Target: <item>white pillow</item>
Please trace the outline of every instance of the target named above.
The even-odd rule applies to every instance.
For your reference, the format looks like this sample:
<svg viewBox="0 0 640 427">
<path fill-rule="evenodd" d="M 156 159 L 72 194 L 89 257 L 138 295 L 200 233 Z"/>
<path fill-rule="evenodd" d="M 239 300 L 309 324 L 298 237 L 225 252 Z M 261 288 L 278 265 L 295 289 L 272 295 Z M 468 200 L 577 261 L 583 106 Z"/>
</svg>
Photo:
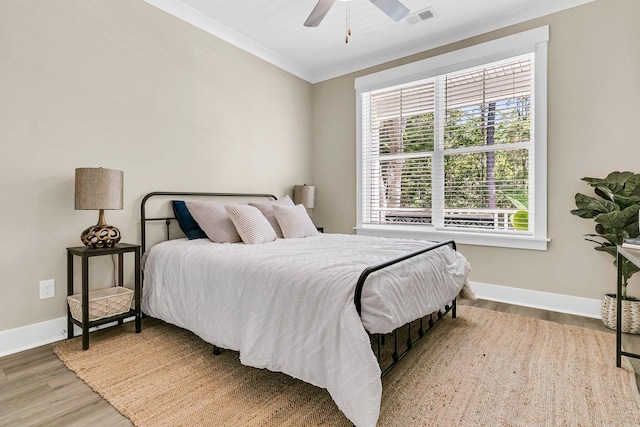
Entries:
<svg viewBox="0 0 640 427">
<path fill-rule="evenodd" d="M 302 238 L 317 235 L 318 231 L 309 216 L 305 208 L 302 204 L 292 206 L 287 206 L 273 205 L 274 212 L 278 223 L 281 227 L 284 238 Z"/>
<path fill-rule="evenodd" d="M 200 227 L 206 234 L 209 239 L 217 243 L 234 243 L 242 241 L 227 213 L 225 206 L 237 205 L 239 203 L 233 202 L 203 201 L 186 201 L 185 203 L 189 211 Z"/>
<path fill-rule="evenodd" d="M 233 223 L 242 240 L 246 244 L 259 244 L 269 242 L 276 240 L 276 233 L 263 214 L 255 207 L 247 205 L 239 205 L 227 205 L 226 210 L 230 219 Z"/>
<path fill-rule="evenodd" d="M 282 238 L 283 236 L 281 228 L 276 219 L 275 214 L 273 208 L 274 205 L 289 206 L 294 206 L 294 204 L 290 197 L 287 195 L 282 198 L 274 201 L 258 202 L 252 202 L 248 205 L 253 206 L 260 210 L 269 222 L 275 231 L 278 238 Z"/>
</svg>

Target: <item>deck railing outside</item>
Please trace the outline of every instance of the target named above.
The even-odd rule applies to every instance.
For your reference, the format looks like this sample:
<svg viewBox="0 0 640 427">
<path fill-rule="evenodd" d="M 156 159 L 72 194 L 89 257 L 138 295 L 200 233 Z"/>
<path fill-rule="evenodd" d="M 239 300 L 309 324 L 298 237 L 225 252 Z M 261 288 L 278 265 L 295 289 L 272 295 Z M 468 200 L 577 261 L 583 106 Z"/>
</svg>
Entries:
<svg viewBox="0 0 640 427">
<path fill-rule="evenodd" d="M 510 220 L 510 216 L 515 213 L 518 209 L 444 209 L 444 221 L 447 226 L 466 228 L 469 227 L 486 229 L 491 230 L 515 230 Z M 427 209 L 413 208 L 387 208 L 379 212 L 380 223 L 401 223 L 428 224 L 432 223 L 432 215 L 431 210 Z"/>
</svg>

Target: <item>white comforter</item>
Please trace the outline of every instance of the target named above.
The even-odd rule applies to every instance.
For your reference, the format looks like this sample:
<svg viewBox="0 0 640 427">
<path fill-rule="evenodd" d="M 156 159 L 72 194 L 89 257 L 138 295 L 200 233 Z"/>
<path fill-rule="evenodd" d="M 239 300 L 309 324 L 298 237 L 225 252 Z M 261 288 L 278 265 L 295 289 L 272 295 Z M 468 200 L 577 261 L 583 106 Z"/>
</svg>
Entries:
<svg viewBox="0 0 640 427">
<path fill-rule="evenodd" d="M 192 331 L 205 340 L 220 347 L 240 351 L 240 361 L 245 365 L 282 372 L 328 390 L 338 407 L 356 426 L 375 426 L 378 419 L 382 388 L 379 368 L 365 328 L 371 332 L 388 332 L 396 327 L 434 311 L 453 300 L 466 282 L 469 266 L 463 256 L 447 247 L 429 252 L 390 270 L 373 274 L 364 286 L 362 319 L 358 316 L 353 299 L 357 279 L 364 268 L 430 245 L 432 242 L 349 235 L 321 234 L 303 239 L 282 239 L 262 245 L 216 244 L 205 239 L 189 241 L 185 239 L 168 241 L 158 244 L 150 250 L 146 261 L 142 308 L 145 313 Z"/>
</svg>

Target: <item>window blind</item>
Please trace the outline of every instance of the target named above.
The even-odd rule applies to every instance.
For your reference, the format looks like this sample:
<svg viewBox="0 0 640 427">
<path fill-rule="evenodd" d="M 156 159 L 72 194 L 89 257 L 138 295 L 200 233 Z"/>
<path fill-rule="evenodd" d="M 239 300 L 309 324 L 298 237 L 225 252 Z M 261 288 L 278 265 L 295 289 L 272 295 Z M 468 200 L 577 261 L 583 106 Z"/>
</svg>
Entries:
<svg viewBox="0 0 640 427">
<path fill-rule="evenodd" d="M 362 224 L 419 224 L 444 229 L 450 228 L 511 233 L 532 233 L 533 183 L 533 54 L 529 54 L 394 87 L 364 93 L 362 97 Z"/>
</svg>

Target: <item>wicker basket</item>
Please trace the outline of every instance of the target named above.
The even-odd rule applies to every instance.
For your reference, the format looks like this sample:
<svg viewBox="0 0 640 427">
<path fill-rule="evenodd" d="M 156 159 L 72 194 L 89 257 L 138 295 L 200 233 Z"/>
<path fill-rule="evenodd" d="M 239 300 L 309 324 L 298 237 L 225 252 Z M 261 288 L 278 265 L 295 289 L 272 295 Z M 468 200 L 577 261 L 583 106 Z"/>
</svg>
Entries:
<svg viewBox="0 0 640 427">
<path fill-rule="evenodd" d="M 622 333 L 640 334 L 640 300 L 626 300 L 622 299 Z M 603 322 L 605 326 L 613 330 L 616 330 L 616 294 L 606 294 L 603 300 L 601 313 Z"/>
<path fill-rule="evenodd" d="M 131 308 L 134 291 L 120 286 L 89 292 L 89 317 L 88 321 L 93 321 L 117 315 L 128 312 Z M 82 321 L 82 294 L 75 294 L 67 297 L 70 310 L 72 317 L 78 321 Z"/>
</svg>

